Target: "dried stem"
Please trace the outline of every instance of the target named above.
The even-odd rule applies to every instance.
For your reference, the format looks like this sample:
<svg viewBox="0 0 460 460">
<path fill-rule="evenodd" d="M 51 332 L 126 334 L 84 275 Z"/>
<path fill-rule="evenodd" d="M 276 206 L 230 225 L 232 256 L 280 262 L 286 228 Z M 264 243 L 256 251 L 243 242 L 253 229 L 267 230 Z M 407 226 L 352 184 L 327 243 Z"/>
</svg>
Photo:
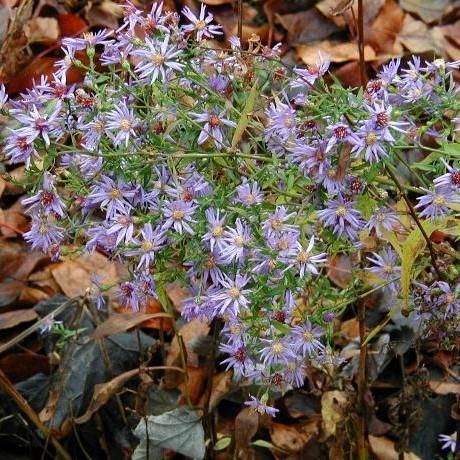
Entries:
<svg viewBox="0 0 460 460">
<path fill-rule="evenodd" d="M 51 433 L 50 429 L 44 425 L 36 413 L 31 407 L 27 401 L 16 389 L 1 369 L 0 370 L 0 386 L 16 403 L 21 410 L 45 437 L 50 439 L 57 453 L 58 457 L 64 460 L 72 460 L 70 455 L 61 444 Z"/>
<path fill-rule="evenodd" d="M 241 42 L 242 38 L 242 28 L 243 8 L 243 2 L 242 0 L 238 0 L 237 8 L 238 20 L 238 37 L 240 40 Z"/>
<path fill-rule="evenodd" d="M 358 36 L 359 58 L 360 73 L 361 81 L 361 85 L 364 87 L 366 84 L 367 80 L 365 63 L 364 46 L 364 21 L 363 4 L 363 0 L 358 0 Z"/>
<path fill-rule="evenodd" d="M 367 439 L 367 425 L 366 427 L 367 410 L 365 398 L 365 393 L 367 389 L 367 368 L 366 364 L 367 358 L 367 346 L 365 342 L 366 338 L 365 325 L 365 306 L 363 302 L 359 302 L 358 309 L 358 316 L 360 339 L 360 349 L 358 373 L 358 409 L 357 438 L 358 460 L 368 460 Z"/>
</svg>

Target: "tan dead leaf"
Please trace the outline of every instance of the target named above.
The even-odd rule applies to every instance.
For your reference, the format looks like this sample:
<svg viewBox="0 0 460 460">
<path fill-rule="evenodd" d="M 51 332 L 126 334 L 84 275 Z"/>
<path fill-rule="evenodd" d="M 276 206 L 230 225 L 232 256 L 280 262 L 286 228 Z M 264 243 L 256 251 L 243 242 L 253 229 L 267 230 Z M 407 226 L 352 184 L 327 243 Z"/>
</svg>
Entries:
<svg viewBox="0 0 460 460">
<path fill-rule="evenodd" d="M 366 42 L 372 46 L 377 53 L 394 53 L 394 45 L 397 37 L 402 28 L 405 14 L 398 4 L 393 0 L 387 0 L 381 9 L 378 15 L 369 29 L 367 34 L 365 34 Z"/>
<path fill-rule="evenodd" d="M 205 389 L 206 377 L 206 369 L 203 367 L 188 367 L 188 393 L 190 397 L 192 404 L 196 405 L 202 396 Z M 185 402 L 186 402 L 185 397 L 186 392 L 185 389 L 185 383 L 183 380 L 182 383 L 178 385 L 178 388 L 181 392 L 183 396 Z M 183 374 L 180 375 L 183 377 Z"/>
<path fill-rule="evenodd" d="M 33 285 L 41 288 L 50 293 L 57 294 L 60 290 L 59 286 L 56 282 L 51 273 L 49 266 L 46 266 L 43 270 L 39 270 L 31 274 L 28 279 Z"/>
<path fill-rule="evenodd" d="M 195 319 L 190 322 L 185 324 L 179 329 L 178 333 L 181 336 L 184 343 L 187 354 L 187 365 L 193 367 L 199 367 L 198 355 L 193 351 L 190 345 L 193 338 L 208 335 L 209 331 L 209 324 L 196 319 Z M 180 349 L 177 334 L 173 339 L 166 361 L 166 365 L 171 366 L 180 365 Z"/>
<path fill-rule="evenodd" d="M 95 253 L 80 257 L 74 260 L 65 260 L 61 263 L 54 266 L 51 270 L 53 276 L 59 286 L 66 295 L 70 297 L 75 297 L 84 295 L 87 289 L 91 287 L 91 279 L 94 274 L 100 276 L 102 284 L 112 284 L 117 278 L 117 272 L 114 264 L 109 261 L 106 257 L 96 251 Z"/>
<path fill-rule="evenodd" d="M 259 415 L 248 407 L 245 407 L 240 411 L 235 419 L 235 452 L 238 458 L 244 460 L 249 460 L 254 458 L 254 450 L 250 445 L 253 436 L 257 433 L 259 426 Z"/>
<path fill-rule="evenodd" d="M 328 436 L 335 435 L 337 424 L 344 421 L 346 409 L 349 404 L 347 394 L 342 391 L 334 390 L 323 393 L 321 400 L 321 410 L 323 430 Z"/>
<path fill-rule="evenodd" d="M 3 176 L 6 182 L 4 188 L 3 195 L 18 195 L 24 193 L 24 187 L 15 184 L 14 182 L 21 182 L 25 181 L 25 166 L 19 166 Z"/>
<path fill-rule="evenodd" d="M 343 43 L 333 42 L 326 40 L 320 43 L 308 45 L 300 45 L 295 47 L 298 55 L 306 65 L 314 65 L 317 61 L 319 52 L 329 56 L 332 62 L 340 63 L 348 61 L 359 60 L 359 53 L 357 44 L 353 43 Z M 372 47 L 366 44 L 364 52 L 365 61 L 371 61 L 376 59 L 376 54 Z"/>
<path fill-rule="evenodd" d="M 169 313 L 156 313 L 152 314 L 134 313 L 117 313 L 111 315 L 108 319 L 98 326 L 91 336 L 94 339 L 101 339 L 104 337 L 114 335 L 118 333 L 123 332 L 138 325 L 139 325 L 145 321 L 156 318 L 170 318 Z"/>
<path fill-rule="evenodd" d="M 430 34 L 437 49 L 443 51 L 443 55 L 448 58 L 454 61 L 460 60 L 460 43 L 453 41 L 446 36 L 446 31 L 444 27 L 432 27 L 430 30 Z M 458 21 L 458 26 L 460 29 L 460 21 Z"/>
<path fill-rule="evenodd" d="M 4 178 L 0 176 L 0 197 L 1 197 L 6 187 L 6 182 Z"/>
<path fill-rule="evenodd" d="M 100 26 L 116 29 L 118 24 L 118 19 L 123 16 L 123 10 L 120 4 L 114 2 L 109 0 L 105 0 L 99 4 L 93 4 L 90 9 L 86 14 L 86 18 L 90 26 Z"/>
<path fill-rule="evenodd" d="M 347 255 L 339 255 L 341 254 L 330 257 L 328 260 L 328 270 L 327 274 L 328 278 L 338 286 L 344 288 L 348 285 L 351 278 L 352 272 L 352 265 L 350 257 Z"/>
<path fill-rule="evenodd" d="M 346 26 L 346 22 L 342 15 L 334 15 L 333 13 L 335 8 L 337 4 L 337 0 L 320 0 L 315 6 L 325 17 L 334 22 L 337 27 L 342 28 Z"/>
<path fill-rule="evenodd" d="M 40 288 L 26 285 L 22 290 L 18 298 L 18 302 L 23 305 L 30 305 L 32 306 L 41 301 L 48 299 L 48 298 L 55 293 L 49 293 L 44 290 Z"/>
<path fill-rule="evenodd" d="M 228 393 L 232 389 L 234 385 L 232 382 L 232 374 L 229 372 L 222 372 L 213 376 L 212 387 L 209 405 L 211 410 L 215 408 L 219 402 L 222 397 Z M 207 394 L 204 394 L 199 405 L 204 406 L 205 398 L 207 398 Z"/>
<path fill-rule="evenodd" d="M 182 287 L 179 282 L 174 282 L 166 285 L 166 292 L 172 303 L 174 307 L 177 312 L 181 312 L 183 307 L 182 301 L 187 298 L 191 296 L 191 292 Z"/>
<path fill-rule="evenodd" d="M 30 43 L 38 43 L 51 44 L 55 43 L 58 39 L 60 35 L 60 31 L 59 26 L 57 19 L 50 17 L 34 17 L 29 20 L 25 29 L 24 32 Z"/>
<path fill-rule="evenodd" d="M 202 2 L 208 5 L 213 6 L 218 6 L 226 4 L 230 4 L 233 3 L 233 0 L 202 0 Z"/>
<path fill-rule="evenodd" d="M 426 24 L 421 21 L 417 20 L 406 14 L 402 28 L 396 40 L 400 42 L 411 52 L 414 53 L 422 53 L 427 51 L 438 50 L 438 48 Z"/>
<path fill-rule="evenodd" d="M 399 460 L 399 454 L 396 452 L 394 442 L 384 437 L 370 436 L 368 438 L 371 448 L 377 459 L 378 460 Z M 404 453 L 403 458 L 406 460 L 423 460 L 414 453 Z"/>
<path fill-rule="evenodd" d="M 0 329 L 6 329 L 14 327 L 21 323 L 28 322 L 35 320 L 39 315 L 32 309 L 19 309 L 21 310 L 16 310 L 0 314 Z"/>
<path fill-rule="evenodd" d="M 18 200 L 11 206 L 7 209 L 3 210 L 2 214 L 0 216 L 0 221 L 2 225 L 0 225 L 0 230 L 3 236 L 8 238 L 12 238 L 16 237 L 20 234 L 28 231 L 30 227 L 29 220 L 25 217 L 23 208 L 20 203 L 21 200 Z"/>
<path fill-rule="evenodd" d="M 75 423 L 80 424 L 88 422 L 91 418 L 93 414 L 99 410 L 104 405 L 118 392 L 119 392 L 126 382 L 135 376 L 139 374 L 139 368 L 122 373 L 108 382 L 101 384 L 96 384 L 94 387 L 94 391 L 92 399 L 85 413 L 81 416 L 75 419 L 74 418 Z"/>
<path fill-rule="evenodd" d="M 273 444 L 280 448 L 289 452 L 301 452 L 312 437 L 316 436 L 319 432 L 318 421 L 312 421 L 305 424 L 299 425 L 288 425 L 277 423 L 272 423 L 270 427 L 270 434 Z"/>
<path fill-rule="evenodd" d="M 242 42 L 247 42 L 251 39 L 253 35 L 260 37 L 260 42 L 266 44 L 268 41 L 268 37 L 270 32 L 270 28 L 268 24 L 264 24 L 260 26 L 256 26 L 244 24 L 242 26 L 242 34 L 241 38 Z M 226 27 L 224 24 L 224 30 L 227 36 L 238 36 L 238 26 L 236 22 L 233 26 L 229 27 L 225 31 Z"/>
<path fill-rule="evenodd" d="M 447 8 L 450 4 L 450 0 L 400 0 L 399 2 L 402 8 L 407 11 L 417 14 L 424 22 L 429 23 L 438 20 L 447 12 Z"/>
<path fill-rule="evenodd" d="M 439 27 L 442 31 L 445 37 L 446 37 L 452 41 L 459 46 L 460 46 L 460 19 L 455 22 L 455 23 Z"/>
<path fill-rule="evenodd" d="M 359 337 L 359 323 L 357 319 L 356 318 L 352 318 L 350 319 L 342 322 L 340 326 L 340 333 L 344 338 L 348 340 L 352 340 L 358 337 Z"/>
<path fill-rule="evenodd" d="M 451 382 L 435 381 L 429 381 L 429 388 L 437 394 L 443 395 L 452 394 L 460 394 L 460 384 L 458 383 Z"/>
</svg>

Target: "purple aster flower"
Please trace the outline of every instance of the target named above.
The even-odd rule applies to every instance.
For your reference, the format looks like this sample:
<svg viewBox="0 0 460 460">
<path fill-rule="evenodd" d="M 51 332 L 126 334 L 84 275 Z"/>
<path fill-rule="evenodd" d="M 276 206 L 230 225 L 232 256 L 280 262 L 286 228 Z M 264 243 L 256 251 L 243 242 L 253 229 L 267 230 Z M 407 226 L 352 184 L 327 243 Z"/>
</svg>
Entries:
<svg viewBox="0 0 460 460">
<path fill-rule="evenodd" d="M 455 169 L 450 166 L 442 157 L 441 160 L 445 166 L 448 172 L 441 176 L 433 180 L 433 183 L 438 187 L 451 187 L 456 190 L 460 190 L 460 169 Z"/>
<path fill-rule="evenodd" d="M 91 277 L 91 282 L 93 286 L 91 290 L 91 299 L 96 305 L 96 309 L 101 310 L 106 304 L 106 300 L 103 296 L 102 291 L 102 277 L 98 274 L 94 273 Z"/>
<path fill-rule="evenodd" d="M 45 172 L 43 178 L 43 188 L 34 196 L 22 200 L 21 204 L 29 207 L 26 212 L 28 213 L 35 214 L 42 211 L 48 215 L 53 213 L 61 218 L 65 218 L 65 212 L 66 206 L 57 194 L 54 184 L 55 178 L 49 172 Z"/>
<path fill-rule="evenodd" d="M 281 142 L 286 141 L 292 136 L 294 136 L 296 132 L 296 111 L 288 104 L 277 100 L 276 103 L 271 102 L 267 111 L 266 111 L 268 122 L 265 128 L 265 140 L 267 141 L 273 137 Z"/>
<path fill-rule="evenodd" d="M 118 291 L 116 295 L 117 298 L 120 302 L 123 307 L 131 308 L 135 312 L 139 312 L 142 299 L 136 284 L 132 282 L 127 281 L 119 284 Z"/>
<path fill-rule="evenodd" d="M 226 275 L 220 280 L 220 284 L 224 287 L 211 297 L 220 316 L 223 316 L 228 313 L 232 313 L 234 317 L 237 316 L 241 309 L 247 309 L 250 303 L 246 296 L 251 293 L 251 290 L 243 288 L 249 283 L 249 277 L 238 274 L 236 274 L 234 280 Z"/>
<path fill-rule="evenodd" d="M 289 264 L 285 271 L 293 267 L 296 267 L 299 273 L 300 277 L 304 277 L 306 273 L 316 275 L 320 274 L 316 266 L 318 264 L 327 263 L 327 253 L 321 253 L 316 255 L 312 255 L 311 252 L 314 246 L 314 236 L 312 236 L 306 249 L 303 246 L 300 242 L 296 242 L 296 248 L 295 252 L 287 257 L 280 258 L 282 262 Z"/>
<path fill-rule="evenodd" d="M 140 242 L 137 238 L 134 242 L 138 249 L 135 249 L 126 251 L 126 256 L 141 256 L 137 266 L 138 270 L 144 266 L 147 270 L 154 261 L 156 252 L 157 252 L 164 247 L 165 237 L 164 229 L 158 227 L 154 230 L 150 223 L 146 223 L 141 233 L 142 239 Z"/>
<path fill-rule="evenodd" d="M 250 226 L 243 224 L 239 218 L 236 221 L 236 228 L 229 228 L 224 233 L 222 249 L 222 257 L 229 263 L 234 261 L 239 262 L 244 261 L 249 251 L 247 247 L 252 240 L 252 234 Z"/>
<path fill-rule="evenodd" d="M 70 48 L 74 50 L 84 50 L 89 48 L 93 48 L 97 45 L 104 45 L 110 41 L 106 39 L 114 32 L 112 31 L 104 30 L 100 30 L 95 33 L 93 32 L 86 32 L 82 34 L 82 37 L 67 37 L 63 38 L 62 43 L 64 46 Z"/>
<path fill-rule="evenodd" d="M 66 74 L 67 70 L 71 68 L 73 63 L 75 59 L 75 53 L 76 49 L 71 46 L 64 46 L 60 48 L 64 52 L 64 57 L 61 59 L 56 61 L 54 65 L 58 68 L 56 75 L 59 76 Z"/>
<path fill-rule="evenodd" d="M 438 297 L 438 302 L 443 306 L 444 314 L 444 319 L 460 313 L 460 299 L 459 295 L 460 291 L 460 284 L 457 285 L 455 291 L 452 291 L 452 289 L 448 283 L 443 281 L 438 281 L 435 285 L 442 293 Z"/>
<path fill-rule="evenodd" d="M 302 387 L 304 383 L 306 371 L 306 367 L 302 360 L 297 358 L 297 359 L 288 362 L 286 366 L 282 370 L 282 375 L 284 380 L 289 384 L 296 388 Z"/>
<path fill-rule="evenodd" d="M 460 197 L 452 189 L 445 187 L 435 187 L 434 191 L 422 188 L 426 193 L 425 195 L 416 198 L 419 202 L 414 208 L 416 209 L 423 208 L 418 217 L 430 218 L 428 219 L 434 220 L 451 214 L 451 209 L 448 207 L 449 203 L 460 203 Z"/>
<path fill-rule="evenodd" d="M 86 149 L 94 152 L 97 148 L 100 140 L 105 131 L 106 126 L 104 118 L 102 114 L 97 114 L 92 120 L 85 123 L 79 123 L 78 128 L 83 134 L 82 142 L 82 146 Z M 124 123 L 124 126 L 128 126 L 128 122 L 130 125 L 130 119 L 127 119 L 127 123 Z"/>
<path fill-rule="evenodd" d="M 262 193 L 259 186 L 256 181 L 250 182 L 249 183 L 245 177 L 242 184 L 236 187 L 237 197 L 235 197 L 233 201 L 241 203 L 247 206 L 251 206 L 255 204 L 259 204 L 263 202 L 263 191 Z"/>
<path fill-rule="evenodd" d="M 307 145 L 305 140 L 301 141 L 297 140 L 294 146 L 290 150 L 292 153 L 291 157 L 294 162 L 298 164 L 301 169 L 304 170 L 305 175 L 309 177 L 310 173 L 319 174 L 324 174 L 326 169 L 330 166 L 327 149 L 327 142 L 323 141 L 314 141 Z"/>
<path fill-rule="evenodd" d="M 296 253 L 298 241 L 299 234 L 298 230 L 294 228 L 293 231 L 287 231 L 280 233 L 272 233 L 270 236 L 266 237 L 267 246 L 274 250 L 279 252 L 280 257 L 287 257 L 292 256 Z"/>
<path fill-rule="evenodd" d="M 375 264 L 375 266 L 364 269 L 375 274 L 381 278 L 389 281 L 399 277 L 401 272 L 401 268 L 398 262 L 398 257 L 392 248 L 384 248 L 381 255 L 374 252 L 372 253 L 373 257 L 367 257 L 367 260 Z"/>
<path fill-rule="evenodd" d="M 330 135 L 326 150 L 328 153 L 336 144 L 346 142 L 352 143 L 355 139 L 355 135 L 352 132 L 347 124 L 343 123 L 336 123 L 326 128 L 330 133 Z"/>
<path fill-rule="evenodd" d="M 150 11 L 145 17 L 141 17 L 141 23 L 143 28 L 147 34 L 152 35 L 158 30 L 160 30 L 166 33 L 170 33 L 170 29 L 165 25 L 167 20 L 172 17 L 172 12 L 165 12 L 164 15 L 162 11 L 163 7 L 163 1 L 158 3 L 153 3 Z"/>
<path fill-rule="evenodd" d="M 230 81 L 227 78 L 220 74 L 219 74 L 215 76 L 211 76 L 208 80 L 208 84 L 211 89 L 215 92 L 221 94 L 223 94 L 226 90 Z"/>
<path fill-rule="evenodd" d="M 208 223 L 208 232 L 203 235 L 202 241 L 209 242 L 209 246 L 212 252 L 215 247 L 221 250 L 223 245 L 224 230 L 225 216 L 220 217 L 219 212 L 221 211 L 210 208 L 205 211 L 206 218 Z"/>
<path fill-rule="evenodd" d="M 318 339 L 324 335 L 324 330 L 319 327 L 313 327 L 310 321 L 307 321 L 303 326 L 298 325 L 292 327 L 291 339 L 292 345 L 296 353 L 301 353 L 305 357 L 315 355 L 326 348 Z"/>
<path fill-rule="evenodd" d="M 202 282 L 205 284 L 210 280 L 213 284 L 218 285 L 223 277 L 223 272 L 219 265 L 224 265 L 228 263 L 219 251 L 218 253 L 216 249 L 208 253 L 201 263 L 201 266 L 192 268 L 190 272 L 189 271 L 189 276 L 194 276 L 198 273 L 200 274 Z M 189 265 L 188 263 L 184 263 L 184 265 Z"/>
<path fill-rule="evenodd" d="M 453 433 L 453 434 L 449 436 L 450 435 L 440 434 L 438 437 L 439 442 L 443 443 L 441 449 L 445 450 L 448 449 L 453 453 L 457 452 L 456 451 L 457 433 Z"/>
<path fill-rule="evenodd" d="M 353 149 L 352 147 L 352 152 L 357 157 L 364 151 L 364 158 L 370 163 L 377 163 L 388 157 L 388 153 L 383 144 L 385 142 L 393 143 L 395 140 L 388 130 L 382 130 L 374 129 L 373 123 L 366 123 L 356 132 L 356 136 L 352 141 Z"/>
<path fill-rule="evenodd" d="M 296 359 L 296 355 L 291 343 L 284 337 L 280 338 L 276 337 L 277 338 L 263 339 L 259 339 L 264 345 L 259 352 L 265 366 L 280 365 L 287 365 L 291 361 Z"/>
<path fill-rule="evenodd" d="M 107 218 L 114 219 L 117 214 L 127 215 L 133 207 L 127 200 L 132 198 L 136 192 L 120 179 L 116 182 L 112 179 L 106 176 L 101 176 L 100 182 L 94 184 L 86 200 L 90 207 L 98 205 L 101 209 L 106 209 Z"/>
<path fill-rule="evenodd" d="M 133 110 L 128 108 L 125 101 L 122 101 L 111 111 L 106 114 L 106 120 L 107 120 L 105 128 L 107 133 L 114 143 L 115 146 L 119 146 L 123 142 L 127 148 L 130 136 L 136 136 L 135 129 L 139 122 L 139 121 L 135 116 Z M 117 132 L 114 135 L 112 131 Z"/>
<path fill-rule="evenodd" d="M 268 219 L 263 222 L 262 227 L 264 231 L 265 236 L 269 237 L 273 234 L 279 234 L 286 231 L 291 231 L 299 229 L 294 225 L 284 223 L 296 215 L 295 212 L 288 214 L 287 209 L 283 206 L 277 206 L 275 211 Z"/>
<path fill-rule="evenodd" d="M 172 228 L 177 232 L 181 234 L 184 231 L 192 235 L 196 234 L 189 224 L 196 223 L 192 216 L 198 206 L 192 204 L 192 203 L 181 200 L 176 201 L 166 201 L 164 204 L 163 212 L 166 219 L 163 225 L 163 229 L 166 230 Z"/>
<path fill-rule="evenodd" d="M 388 85 L 392 83 L 398 73 L 399 67 L 401 62 L 401 58 L 396 58 L 398 59 L 393 59 L 387 64 L 382 66 L 382 70 L 381 71 L 377 73 L 377 77 L 382 80 Z"/>
<path fill-rule="evenodd" d="M 58 136 L 61 132 L 57 124 L 61 108 L 60 102 L 58 102 L 53 110 L 50 114 L 40 113 L 34 104 L 29 112 L 25 113 L 15 112 L 15 118 L 21 123 L 25 125 L 17 130 L 16 132 L 19 136 L 36 139 L 38 136 L 42 137 L 46 145 L 50 146 L 50 135 Z"/>
<path fill-rule="evenodd" d="M 317 79 L 321 77 L 328 71 L 331 61 L 329 56 L 324 56 L 319 50 L 318 55 L 318 59 L 314 65 L 310 65 L 305 69 L 295 68 L 294 71 L 300 78 L 296 79 L 292 84 L 293 88 L 304 87 L 308 84 L 313 85 Z"/>
<path fill-rule="evenodd" d="M 64 324 L 62 323 L 64 322 L 56 320 L 53 315 L 52 316 L 46 319 L 42 324 L 40 328 L 40 333 L 43 334 L 51 332 L 54 327 L 57 326 Z"/>
<path fill-rule="evenodd" d="M 381 208 L 377 208 L 375 214 L 371 217 L 365 227 L 371 231 L 375 229 L 376 234 L 379 238 L 383 235 L 383 231 L 392 231 L 396 228 L 400 226 L 400 223 L 396 212 L 389 208 L 383 207 Z"/>
<path fill-rule="evenodd" d="M 406 103 L 416 102 L 422 98 L 429 99 L 432 94 L 433 90 L 432 86 L 422 80 L 418 80 L 413 82 L 411 81 L 406 84 L 402 89 L 402 97 Z"/>
<path fill-rule="evenodd" d="M 221 344 L 219 348 L 220 351 L 231 356 L 223 360 L 220 364 L 227 365 L 226 370 L 233 369 L 235 377 L 238 379 L 245 375 L 248 371 L 253 369 L 254 364 L 245 346 L 240 344 Z"/>
<path fill-rule="evenodd" d="M 391 116 L 393 108 L 390 106 L 385 107 L 384 103 L 374 102 L 373 106 L 367 105 L 364 107 L 369 111 L 371 115 L 371 119 L 369 123 L 369 127 L 379 131 L 383 131 L 383 137 L 385 140 L 392 139 L 390 142 L 394 142 L 394 140 L 389 131 L 390 128 L 402 133 L 406 134 L 409 123 L 404 121 L 400 122 L 391 120 Z"/>
<path fill-rule="evenodd" d="M 338 167 L 332 165 L 326 160 L 322 173 L 318 173 L 314 179 L 316 183 L 321 183 L 328 193 L 335 195 L 344 190 L 346 186 L 347 180 L 347 176 L 340 172 Z"/>
<path fill-rule="evenodd" d="M 200 133 L 197 141 L 199 145 L 203 144 L 206 140 L 210 139 L 214 141 L 216 148 L 220 150 L 224 144 L 224 134 L 222 130 L 223 125 L 231 127 L 236 127 L 236 123 L 225 118 L 225 110 L 218 114 L 209 112 L 200 114 L 198 113 L 189 113 L 195 118 L 196 122 L 205 123 Z"/>
<path fill-rule="evenodd" d="M 357 232 L 363 228 L 363 221 L 360 212 L 352 207 L 355 205 L 354 201 L 350 200 L 345 201 L 340 195 L 337 199 L 328 201 L 328 207 L 325 209 L 317 211 L 319 218 L 326 226 L 331 227 L 334 233 L 340 238 L 343 234 L 351 240 L 356 240 Z"/>
<path fill-rule="evenodd" d="M 31 244 L 32 249 L 36 249 L 46 253 L 54 246 L 59 245 L 64 238 L 63 228 L 57 225 L 49 218 L 41 216 L 32 216 L 32 222 L 31 229 L 24 234 L 25 241 Z"/>
<path fill-rule="evenodd" d="M 133 56 L 141 58 L 141 61 L 136 65 L 135 70 L 141 79 L 146 79 L 148 76 L 152 85 L 160 76 L 162 81 L 166 81 L 174 70 L 179 71 L 183 69 L 184 65 L 176 61 L 176 58 L 182 54 L 182 50 L 178 50 L 174 45 L 169 45 L 170 36 L 168 33 L 162 43 L 154 39 L 146 38 L 145 42 L 147 49 L 138 49 L 132 52 Z"/>
<path fill-rule="evenodd" d="M 3 153 L 6 159 L 12 164 L 25 162 L 27 169 L 30 165 L 32 156 L 39 156 L 34 146 L 34 135 L 28 135 L 6 128 L 12 132 L 6 139 Z"/>
<path fill-rule="evenodd" d="M 49 84 L 44 82 L 36 86 L 36 90 L 37 89 L 43 92 L 43 94 L 48 94 L 51 99 L 57 99 L 62 100 L 68 98 L 74 92 L 75 85 L 68 85 L 67 82 L 65 73 L 59 75 L 55 72 L 53 75 L 53 80 Z"/>
<path fill-rule="evenodd" d="M 128 215 L 119 214 L 108 224 L 107 235 L 112 235 L 116 237 L 115 246 L 118 246 L 122 242 L 128 244 L 133 241 L 134 225 L 131 217 Z"/>
<path fill-rule="evenodd" d="M 244 403 L 247 406 L 251 407 L 252 410 L 256 413 L 261 414 L 259 415 L 267 414 L 273 417 L 275 417 L 277 413 L 279 410 L 273 407 L 266 405 L 266 403 L 262 401 L 251 395 L 250 396 L 251 400 Z"/>
<path fill-rule="evenodd" d="M 215 35 L 219 35 L 223 34 L 221 25 L 213 25 L 209 24 L 213 21 L 213 15 L 209 12 L 206 16 L 206 6 L 202 2 L 199 17 L 195 16 L 195 15 L 188 6 L 182 9 L 182 13 L 190 20 L 192 24 L 182 26 L 182 30 L 185 32 L 195 32 L 197 41 L 200 41 L 204 38 L 211 38 Z"/>
<path fill-rule="evenodd" d="M 0 87 L 0 110 L 2 110 L 5 106 L 8 100 L 8 96 L 6 93 L 5 87 L 4 84 L 1 84 Z"/>
</svg>

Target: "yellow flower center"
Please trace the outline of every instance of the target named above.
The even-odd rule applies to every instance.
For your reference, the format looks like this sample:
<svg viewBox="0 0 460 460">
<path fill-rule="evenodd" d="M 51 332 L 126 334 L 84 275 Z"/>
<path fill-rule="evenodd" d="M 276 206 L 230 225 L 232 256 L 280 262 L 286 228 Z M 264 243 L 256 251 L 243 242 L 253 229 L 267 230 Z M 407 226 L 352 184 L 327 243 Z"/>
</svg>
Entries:
<svg viewBox="0 0 460 460">
<path fill-rule="evenodd" d="M 241 236 L 236 236 L 234 240 L 234 244 L 238 247 L 240 247 L 244 246 L 245 241 L 243 237 Z"/>
<path fill-rule="evenodd" d="M 211 233 L 213 237 L 215 237 L 217 238 L 222 236 L 224 232 L 224 231 L 223 227 L 219 226 L 217 226 L 213 228 Z"/>
<path fill-rule="evenodd" d="M 160 53 L 156 53 L 151 57 L 151 61 L 156 65 L 159 66 L 163 65 L 165 61 L 165 57 L 161 54 Z"/>
<path fill-rule="evenodd" d="M 230 297 L 235 300 L 236 299 L 240 297 L 240 290 L 236 287 L 230 288 L 227 292 Z"/>
<path fill-rule="evenodd" d="M 120 122 L 120 128 L 124 131 L 129 131 L 131 128 L 131 121 L 127 119 L 122 119 Z"/>
<path fill-rule="evenodd" d="M 309 258 L 309 254 L 306 251 L 302 250 L 297 254 L 297 259 L 299 262 L 304 263 L 308 262 Z"/>
<path fill-rule="evenodd" d="M 436 206 L 441 206 L 446 204 L 445 194 L 435 194 L 433 197 L 433 204 Z"/>
<path fill-rule="evenodd" d="M 366 137 L 366 144 L 371 146 L 376 144 L 376 143 L 378 139 L 377 135 L 375 133 L 371 132 L 372 133 L 368 133 Z"/>
<path fill-rule="evenodd" d="M 122 194 L 120 190 L 116 188 L 112 188 L 108 194 L 110 198 L 114 200 L 118 200 L 118 199 L 122 198 Z"/>
<path fill-rule="evenodd" d="M 336 215 L 340 217 L 342 217 L 346 215 L 346 208 L 343 206 L 339 206 L 336 210 Z"/>
<path fill-rule="evenodd" d="M 178 221 L 183 220 L 183 219 L 185 215 L 184 211 L 180 210 L 174 210 L 172 214 L 172 216 L 173 220 Z"/>
<path fill-rule="evenodd" d="M 273 230 L 278 230 L 282 228 L 283 227 L 283 223 L 280 219 L 276 218 L 272 219 L 271 218 L 270 224 Z"/>
<path fill-rule="evenodd" d="M 206 26 L 207 25 L 205 21 L 203 20 L 199 20 L 195 25 L 196 30 L 203 30 Z"/>
<path fill-rule="evenodd" d="M 143 241 L 143 242 L 140 249 L 141 249 L 141 251 L 145 253 L 150 252 L 153 248 L 154 246 L 152 242 L 148 241 Z"/>
</svg>

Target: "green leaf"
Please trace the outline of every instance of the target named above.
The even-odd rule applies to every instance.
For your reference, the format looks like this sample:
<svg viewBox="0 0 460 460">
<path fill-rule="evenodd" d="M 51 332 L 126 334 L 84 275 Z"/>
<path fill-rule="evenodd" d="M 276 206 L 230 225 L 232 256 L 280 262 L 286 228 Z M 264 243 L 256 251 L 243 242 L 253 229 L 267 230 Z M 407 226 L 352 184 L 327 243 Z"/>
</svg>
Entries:
<svg viewBox="0 0 460 460">
<path fill-rule="evenodd" d="M 254 108 L 255 103 L 258 90 L 257 91 L 258 80 L 256 79 L 251 89 L 244 108 L 239 121 L 236 127 L 235 132 L 232 139 L 232 148 L 236 147 L 248 125 L 249 119 L 248 115 Z"/>
<path fill-rule="evenodd" d="M 423 252 L 426 247 L 426 241 L 418 227 L 411 231 L 404 243 L 403 242 L 401 253 L 401 295 L 403 302 L 403 309 L 407 310 L 409 306 L 409 296 L 410 282 L 412 278 L 412 268 L 415 261 L 419 255 Z M 443 229 L 446 224 L 446 219 L 442 219 L 433 222 L 428 220 L 421 223 L 426 233 L 429 237 L 433 231 Z"/>
<path fill-rule="evenodd" d="M 145 452 L 143 449 L 146 445 L 148 436 L 150 449 L 156 450 L 160 448 L 169 449 L 186 456 L 196 459 L 203 459 L 205 455 L 205 439 L 201 419 L 194 412 L 182 407 L 156 416 L 147 416 L 147 425 L 144 419 L 141 420 L 133 432 L 141 441 L 138 447 Z M 138 460 L 145 459 L 145 457 L 137 456 L 133 455 L 132 460 Z M 155 460 L 162 457 L 153 456 L 148 460 Z"/>
<path fill-rule="evenodd" d="M 230 444 L 231 442 L 231 437 L 227 437 L 224 437 L 218 440 L 213 449 L 217 451 L 226 449 Z"/>
</svg>

